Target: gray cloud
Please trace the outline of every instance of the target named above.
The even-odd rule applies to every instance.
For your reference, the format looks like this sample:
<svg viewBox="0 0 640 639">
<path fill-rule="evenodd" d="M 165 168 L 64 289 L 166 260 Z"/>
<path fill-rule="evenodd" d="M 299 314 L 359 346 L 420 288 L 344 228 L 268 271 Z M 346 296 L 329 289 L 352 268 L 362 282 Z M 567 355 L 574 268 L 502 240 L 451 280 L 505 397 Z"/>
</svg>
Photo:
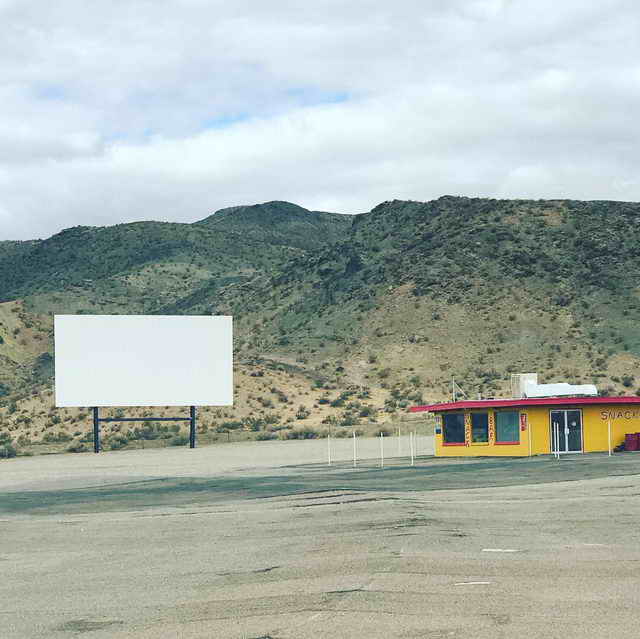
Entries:
<svg viewBox="0 0 640 639">
<path fill-rule="evenodd" d="M 0 239 L 41 238 L 73 224 L 106 224 L 143 219 L 194 221 L 223 206 L 286 198 L 313 209 L 360 212 L 390 198 L 429 199 L 446 193 L 500 197 L 608 199 L 640 200 L 637 114 L 640 103 L 640 9 L 635 2 L 620 0 L 599 3 L 503 0 L 438 0 L 277 2 L 176 0 L 164 3 L 135 0 L 94 3 L 68 0 L 56 3 L 0 0 Z"/>
</svg>

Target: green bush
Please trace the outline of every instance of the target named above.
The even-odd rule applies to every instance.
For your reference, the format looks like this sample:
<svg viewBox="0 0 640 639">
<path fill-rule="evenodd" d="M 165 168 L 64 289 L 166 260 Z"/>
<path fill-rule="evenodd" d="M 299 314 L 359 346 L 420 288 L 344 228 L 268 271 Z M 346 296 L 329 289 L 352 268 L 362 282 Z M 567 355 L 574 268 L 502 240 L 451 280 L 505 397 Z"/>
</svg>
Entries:
<svg viewBox="0 0 640 639">
<path fill-rule="evenodd" d="M 19 436 L 17 440 L 17 444 L 20 446 L 27 446 L 31 444 L 32 443 L 29 437 L 23 433 Z"/>
<path fill-rule="evenodd" d="M 296 417 L 298 420 L 302 420 L 307 418 L 310 414 L 310 412 L 304 405 L 300 405 L 296 413 Z"/>
<path fill-rule="evenodd" d="M 67 452 L 74 453 L 78 453 L 87 452 L 88 448 L 84 443 L 80 441 L 76 441 L 67 447 Z"/>
<path fill-rule="evenodd" d="M 216 432 L 226 432 L 230 430 L 237 430 L 243 427 L 242 421 L 225 421 L 220 426 L 216 427 Z"/>
<path fill-rule="evenodd" d="M 142 439 L 146 440 L 165 439 L 169 439 L 175 431 L 173 429 L 174 425 L 169 426 L 165 424 L 161 424 L 154 422 L 147 422 L 141 427 L 137 427 L 128 431 L 126 437 L 131 440 L 137 440 Z"/>
<path fill-rule="evenodd" d="M 286 432 L 286 439 L 313 439 L 318 438 L 319 434 L 315 429 L 308 427 L 296 429 Z"/>
<path fill-rule="evenodd" d="M 273 432 L 272 432 L 262 431 L 264 432 L 259 432 L 256 436 L 256 440 L 259 441 L 273 440 L 277 438 L 277 434 Z"/>
<path fill-rule="evenodd" d="M 360 408 L 359 413 L 358 413 L 360 417 L 368 417 L 375 413 L 375 410 L 373 406 L 369 405 L 365 405 Z"/>
<path fill-rule="evenodd" d="M 181 446 L 185 445 L 190 442 L 189 441 L 189 437 L 184 434 L 180 434 L 173 437 L 169 440 L 169 445 L 172 446 Z"/>
<path fill-rule="evenodd" d="M 72 439 L 72 436 L 65 432 L 61 431 L 57 433 L 48 432 L 43 436 L 42 441 L 44 443 L 61 443 L 73 440 Z"/>
<path fill-rule="evenodd" d="M 351 426 L 355 425 L 359 423 L 357 418 L 353 415 L 349 413 L 345 413 L 340 421 L 340 426 Z"/>
<path fill-rule="evenodd" d="M 11 458 L 16 456 L 17 454 L 16 448 L 10 443 L 7 443 L 0 445 L 0 459 L 4 458 L 6 459 Z"/>
<path fill-rule="evenodd" d="M 118 450 L 123 448 L 127 446 L 129 442 L 128 438 L 124 434 L 120 433 L 114 433 L 108 438 L 107 443 L 111 450 Z"/>
</svg>

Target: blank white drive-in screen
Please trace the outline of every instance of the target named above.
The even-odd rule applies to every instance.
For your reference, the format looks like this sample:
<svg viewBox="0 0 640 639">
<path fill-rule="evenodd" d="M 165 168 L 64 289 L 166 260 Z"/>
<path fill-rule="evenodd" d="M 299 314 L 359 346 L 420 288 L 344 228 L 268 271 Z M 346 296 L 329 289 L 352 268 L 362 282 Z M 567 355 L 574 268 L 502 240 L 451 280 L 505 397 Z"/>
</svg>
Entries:
<svg viewBox="0 0 640 639">
<path fill-rule="evenodd" d="M 180 406 L 233 405 L 233 353 L 232 318 L 227 316 L 129 316 L 107 315 L 56 315 L 55 320 L 55 384 L 56 406 Z"/>
</svg>

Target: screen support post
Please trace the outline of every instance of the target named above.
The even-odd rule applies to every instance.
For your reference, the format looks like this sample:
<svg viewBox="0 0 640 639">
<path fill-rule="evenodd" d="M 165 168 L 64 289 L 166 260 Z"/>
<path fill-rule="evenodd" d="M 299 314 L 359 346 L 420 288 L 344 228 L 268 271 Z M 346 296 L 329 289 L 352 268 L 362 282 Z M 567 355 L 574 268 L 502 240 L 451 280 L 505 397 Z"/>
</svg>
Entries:
<svg viewBox="0 0 640 639">
<path fill-rule="evenodd" d="M 190 406 L 190 417 L 170 417 L 156 418 L 152 417 L 128 418 L 124 417 L 120 418 L 103 418 L 99 417 L 99 407 L 93 407 L 93 414 L 94 453 L 99 453 L 101 449 L 100 434 L 100 422 L 108 423 L 115 422 L 155 422 L 160 421 L 169 422 L 188 421 L 190 425 L 189 440 L 189 448 L 196 448 L 196 427 L 197 423 L 195 406 Z"/>
<path fill-rule="evenodd" d="M 94 446 L 94 453 L 100 453 L 100 427 L 99 408 L 94 406 L 93 411 L 93 424 Z"/>
<path fill-rule="evenodd" d="M 191 405 L 190 410 L 190 429 L 189 444 L 191 449 L 195 448 L 196 440 L 196 407 Z"/>
</svg>

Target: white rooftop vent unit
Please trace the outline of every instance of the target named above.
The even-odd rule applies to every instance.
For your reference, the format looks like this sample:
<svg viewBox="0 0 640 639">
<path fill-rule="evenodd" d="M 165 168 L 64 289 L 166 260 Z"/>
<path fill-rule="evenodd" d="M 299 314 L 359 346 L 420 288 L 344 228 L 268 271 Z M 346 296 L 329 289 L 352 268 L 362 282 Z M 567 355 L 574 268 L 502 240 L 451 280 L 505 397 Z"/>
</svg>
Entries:
<svg viewBox="0 0 640 639">
<path fill-rule="evenodd" d="M 594 384 L 574 385 L 563 382 L 559 383 L 543 384 L 538 384 L 536 373 L 526 373 L 524 374 L 512 375 L 512 393 L 514 398 L 538 398 L 564 396 L 597 396 L 597 390 Z"/>
</svg>

